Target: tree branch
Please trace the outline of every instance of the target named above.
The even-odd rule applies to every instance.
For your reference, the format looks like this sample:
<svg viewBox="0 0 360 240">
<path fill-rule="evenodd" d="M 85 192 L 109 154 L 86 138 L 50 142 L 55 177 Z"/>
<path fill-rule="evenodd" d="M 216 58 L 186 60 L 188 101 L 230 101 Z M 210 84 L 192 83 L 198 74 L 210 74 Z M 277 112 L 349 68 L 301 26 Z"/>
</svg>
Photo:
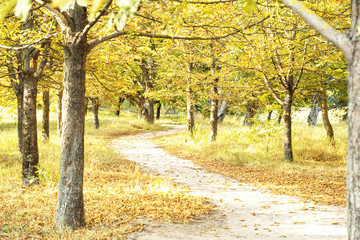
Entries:
<svg viewBox="0 0 360 240">
<path fill-rule="evenodd" d="M 41 42 L 41 41 L 50 39 L 51 38 L 57 35 L 59 33 L 55 33 L 53 34 L 49 34 L 46 36 L 33 42 L 30 44 L 19 47 L 12 47 L 1 45 L 0 44 L 0 48 L 6 49 L 9 50 L 22 50 L 33 47 L 34 45 L 42 43 Z"/>
<path fill-rule="evenodd" d="M 279 72 L 278 69 L 276 62 L 275 64 L 275 61 L 273 57 L 271 57 L 272 62 L 275 69 L 278 73 L 277 74 L 279 77 L 280 82 L 283 87 L 286 88 L 286 83 L 283 78 L 281 74 L 279 74 L 280 70 Z M 282 68 L 281 71 L 282 73 Z"/>
<path fill-rule="evenodd" d="M 40 62 L 39 67 L 35 75 L 35 78 L 39 79 L 40 78 L 41 78 L 43 72 L 48 61 L 47 56 L 47 54 L 49 50 L 51 43 L 51 41 L 49 41 L 44 44 L 45 46 L 44 53 Z"/>
<path fill-rule="evenodd" d="M 304 69 L 303 65 L 300 70 L 300 72 L 296 80 L 293 88 L 292 91 L 295 92 L 295 91 L 298 87 L 298 85 L 302 76 Z"/>
<path fill-rule="evenodd" d="M 162 21 L 155 19 L 151 17 L 145 16 L 138 13 L 135 13 L 135 16 L 138 16 L 152 21 L 160 23 L 164 23 Z"/>
<path fill-rule="evenodd" d="M 239 29 L 235 31 L 221 36 L 207 37 L 199 37 L 197 36 L 195 37 L 179 36 L 161 35 L 148 32 L 143 33 L 139 33 L 127 31 L 116 32 L 107 36 L 98 38 L 94 40 L 89 42 L 88 51 L 89 51 L 101 43 L 112 39 L 115 38 L 126 35 L 142 37 L 156 38 L 161 39 L 166 39 L 187 40 L 200 40 L 204 41 L 213 40 L 217 40 L 229 37 L 234 35 L 246 29 L 249 29 L 261 23 L 270 17 L 269 15 L 261 20 L 248 26 L 243 29 Z"/>
<path fill-rule="evenodd" d="M 110 6 L 112 2 L 112 0 L 108 0 L 106 4 L 97 15 L 94 19 L 94 20 L 90 22 L 90 23 L 85 26 L 82 32 L 82 34 L 83 36 L 87 34 L 88 32 L 99 20 L 106 12 L 107 10 Z"/>
<path fill-rule="evenodd" d="M 230 3 L 239 1 L 241 0 L 228 0 L 212 1 L 208 1 L 210 2 L 204 1 L 187 1 L 177 0 L 173 0 L 176 2 L 182 3 L 197 4 L 201 4 L 206 5 L 213 4 L 226 3 Z"/>
<path fill-rule="evenodd" d="M 267 74 L 263 74 L 264 78 L 264 80 L 268 89 L 272 95 L 276 100 L 279 104 L 283 106 L 284 103 L 283 102 L 279 97 L 274 90 L 270 85 L 269 81 L 266 75 Z"/>
<path fill-rule="evenodd" d="M 331 26 L 321 18 L 314 13 L 309 9 L 307 8 L 297 0 L 279 0 L 283 3 L 294 12 L 297 14 L 306 22 L 312 27 L 321 35 L 341 50 L 347 59 L 350 59 L 352 56 L 351 52 L 352 44 L 350 40 L 347 35 L 338 31 Z"/>
<path fill-rule="evenodd" d="M 43 5 L 46 10 L 55 17 L 63 32 L 68 26 L 68 24 L 66 19 L 58 10 L 51 7 L 50 4 L 46 3 L 46 0 L 45 2 L 41 0 L 33 0 L 36 2 L 40 4 L 41 5 Z"/>
<path fill-rule="evenodd" d="M 103 84 L 98 78 L 96 74 L 92 71 L 91 72 L 92 74 L 99 84 L 105 89 L 110 92 L 115 92 L 119 90 L 120 89 L 113 89 L 115 90 L 110 89 Z"/>
</svg>

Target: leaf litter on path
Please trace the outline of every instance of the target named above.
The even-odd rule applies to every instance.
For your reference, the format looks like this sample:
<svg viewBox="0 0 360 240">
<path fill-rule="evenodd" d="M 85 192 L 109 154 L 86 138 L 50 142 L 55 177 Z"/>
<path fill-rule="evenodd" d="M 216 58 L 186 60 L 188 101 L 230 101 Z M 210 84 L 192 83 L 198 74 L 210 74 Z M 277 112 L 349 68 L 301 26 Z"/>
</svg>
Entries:
<svg viewBox="0 0 360 240">
<path fill-rule="evenodd" d="M 176 133 L 182 126 L 175 126 L 172 130 L 153 133 L 147 133 L 120 137 L 112 140 L 112 147 L 118 150 L 125 158 L 138 164 L 142 170 L 171 178 L 177 183 L 189 187 L 191 195 L 205 197 L 217 206 L 212 214 L 201 217 L 190 223 L 176 224 L 169 222 L 143 221 L 144 226 L 143 231 L 130 233 L 127 237 L 131 239 L 168 239 L 202 239 L 206 240 L 217 239 L 279 239 L 283 238 L 292 239 L 346 239 L 345 209 L 341 207 L 326 206 L 304 201 L 295 197 L 284 195 L 276 195 L 267 190 L 240 183 L 233 179 L 218 174 L 206 172 L 202 167 L 195 165 L 192 161 L 176 157 L 168 154 L 149 139 L 159 136 Z"/>
</svg>

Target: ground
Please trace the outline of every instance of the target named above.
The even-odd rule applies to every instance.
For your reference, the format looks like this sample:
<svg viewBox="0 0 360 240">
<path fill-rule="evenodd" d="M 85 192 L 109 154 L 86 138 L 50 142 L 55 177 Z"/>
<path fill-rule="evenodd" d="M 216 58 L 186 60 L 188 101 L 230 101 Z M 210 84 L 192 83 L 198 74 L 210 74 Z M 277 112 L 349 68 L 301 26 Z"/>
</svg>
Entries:
<svg viewBox="0 0 360 240">
<path fill-rule="evenodd" d="M 190 194 L 208 198 L 210 203 L 216 205 L 214 213 L 199 218 L 189 223 L 181 224 L 168 222 L 162 223 L 153 221 L 139 220 L 144 225 L 143 230 L 129 234 L 127 239 L 154 239 L 159 240 L 164 239 L 168 240 L 175 239 L 204 239 L 208 240 L 215 239 L 302 239 L 347 239 L 345 208 L 321 205 L 307 202 L 295 197 L 284 195 L 276 195 L 267 190 L 255 187 L 218 174 L 209 173 L 189 160 L 178 158 L 166 153 L 163 149 L 151 141 L 152 138 L 167 134 L 173 134 L 183 129 L 183 126 L 172 126 L 171 130 L 152 133 L 144 133 L 119 137 L 113 140 L 111 146 L 122 154 L 124 158 L 137 163 L 143 171 L 171 178 L 178 184 L 186 186 L 190 189 Z"/>
</svg>

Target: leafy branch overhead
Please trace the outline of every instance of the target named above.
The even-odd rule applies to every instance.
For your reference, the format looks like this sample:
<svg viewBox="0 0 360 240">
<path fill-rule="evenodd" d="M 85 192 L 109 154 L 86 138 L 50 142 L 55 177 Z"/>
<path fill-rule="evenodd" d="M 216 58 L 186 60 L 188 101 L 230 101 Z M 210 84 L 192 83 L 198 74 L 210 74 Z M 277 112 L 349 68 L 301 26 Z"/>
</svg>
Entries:
<svg viewBox="0 0 360 240">
<path fill-rule="evenodd" d="M 62 12 L 67 10 L 73 6 L 75 2 L 79 5 L 85 7 L 89 7 L 90 11 L 89 12 L 88 20 L 93 21 L 104 13 L 103 11 L 107 9 L 104 5 L 109 5 L 113 3 L 113 0 L 76 0 L 55 0 L 50 3 L 51 8 L 58 9 Z M 110 13 L 109 23 L 115 25 L 118 31 L 122 29 L 125 25 L 127 18 L 134 16 L 134 15 L 142 1 L 140 0 L 116 0 L 114 4 L 121 9 L 116 14 L 113 12 Z M 33 0 L 8 0 L 0 5 L 0 22 L 8 15 L 10 11 L 14 9 L 15 16 L 22 20 L 26 19 L 31 9 L 33 3 Z M 244 11 L 251 15 L 256 9 L 256 2 L 253 0 L 245 0 L 243 5 Z M 232 2 L 236 2 L 240 0 L 232 0 L 230 1 L 194 1 L 196 2 L 188 1 L 178 1 L 176 2 L 195 4 L 214 4 Z M 35 0 L 34 1 L 42 5 L 47 5 L 49 1 Z"/>
<path fill-rule="evenodd" d="M 101 9 L 107 9 L 107 7 L 104 8 L 104 4 L 109 6 L 114 1 L 110 0 L 109 1 L 103 0 L 76 0 L 78 1 L 70 0 L 55 0 L 50 3 L 50 6 L 54 9 L 58 9 L 62 12 L 66 11 L 74 6 L 75 2 L 79 5 L 85 7 L 89 7 L 90 10 L 88 18 L 90 22 L 95 20 L 104 13 Z M 140 0 L 118 0 L 114 2 L 121 10 L 116 14 L 112 13 L 111 22 L 116 25 L 118 30 L 121 30 L 125 26 L 126 18 L 134 15 L 140 3 Z M 0 8 L 0 21 L 2 21 L 11 10 L 14 9 L 15 15 L 22 20 L 26 19 L 31 9 L 33 2 L 32 0 L 10 0 L 3 3 Z M 42 5 L 47 5 L 47 1 L 36 0 L 34 1 Z"/>
</svg>

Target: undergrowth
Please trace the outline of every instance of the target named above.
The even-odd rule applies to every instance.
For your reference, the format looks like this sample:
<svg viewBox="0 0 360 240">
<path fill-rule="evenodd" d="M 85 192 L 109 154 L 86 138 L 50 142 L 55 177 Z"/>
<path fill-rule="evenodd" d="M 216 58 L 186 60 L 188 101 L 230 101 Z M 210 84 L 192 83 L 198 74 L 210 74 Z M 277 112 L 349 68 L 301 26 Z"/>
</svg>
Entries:
<svg viewBox="0 0 360 240">
<path fill-rule="evenodd" d="M 141 120 L 137 120 L 135 115 L 124 113 L 119 118 L 106 113 L 100 116 L 101 129 L 93 130 L 91 114 L 87 116 L 86 124 L 84 200 L 87 224 L 86 228 L 74 231 L 58 231 L 54 228 L 56 211 L 58 172 L 59 166 L 60 140 L 56 132 L 56 123 L 52 120 L 51 127 L 51 134 L 49 142 L 39 142 L 40 165 L 39 170 L 40 185 L 25 188 L 21 184 L 21 159 L 17 150 L 17 138 L 16 127 L 14 123 L 0 122 L 0 238 L 9 239 L 117 239 L 122 238 L 128 233 L 141 229 L 142 225 L 136 223 L 136 219 L 143 218 L 162 221 L 187 222 L 199 215 L 204 214 L 212 210 L 212 206 L 203 198 L 193 197 L 187 194 L 187 189 L 176 186 L 168 179 L 141 173 L 134 164 L 123 159 L 107 146 L 110 139 L 120 135 L 146 131 L 153 131 L 165 128 L 158 125 L 147 125 Z"/>
<path fill-rule="evenodd" d="M 217 172 L 256 186 L 267 187 L 279 193 L 293 195 L 316 202 L 330 205 L 345 206 L 346 192 L 346 122 L 336 120 L 332 121 L 334 129 L 336 145 L 335 147 L 328 143 L 323 125 L 319 123 L 316 127 L 309 127 L 306 123 L 299 121 L 293 121 L 293 145 L 294 163 L 283 163 L 283 124 L 278 125 L 275 121 L 268 123 L 259 121 L 252 127 L 243 126 L 240 118 L 234 117 L 227 117 L 223 124 L 219 124 L 218 136 L 216 142 L 209 143 L 209 123 L 207 119 L 197 117 L 195 131 L 193 136 L 183 132 L 176 135 L 164 137 L 158 140 L 167 150 L 178 156 L 191 159 L 213 172 Z"/>
</svg>

